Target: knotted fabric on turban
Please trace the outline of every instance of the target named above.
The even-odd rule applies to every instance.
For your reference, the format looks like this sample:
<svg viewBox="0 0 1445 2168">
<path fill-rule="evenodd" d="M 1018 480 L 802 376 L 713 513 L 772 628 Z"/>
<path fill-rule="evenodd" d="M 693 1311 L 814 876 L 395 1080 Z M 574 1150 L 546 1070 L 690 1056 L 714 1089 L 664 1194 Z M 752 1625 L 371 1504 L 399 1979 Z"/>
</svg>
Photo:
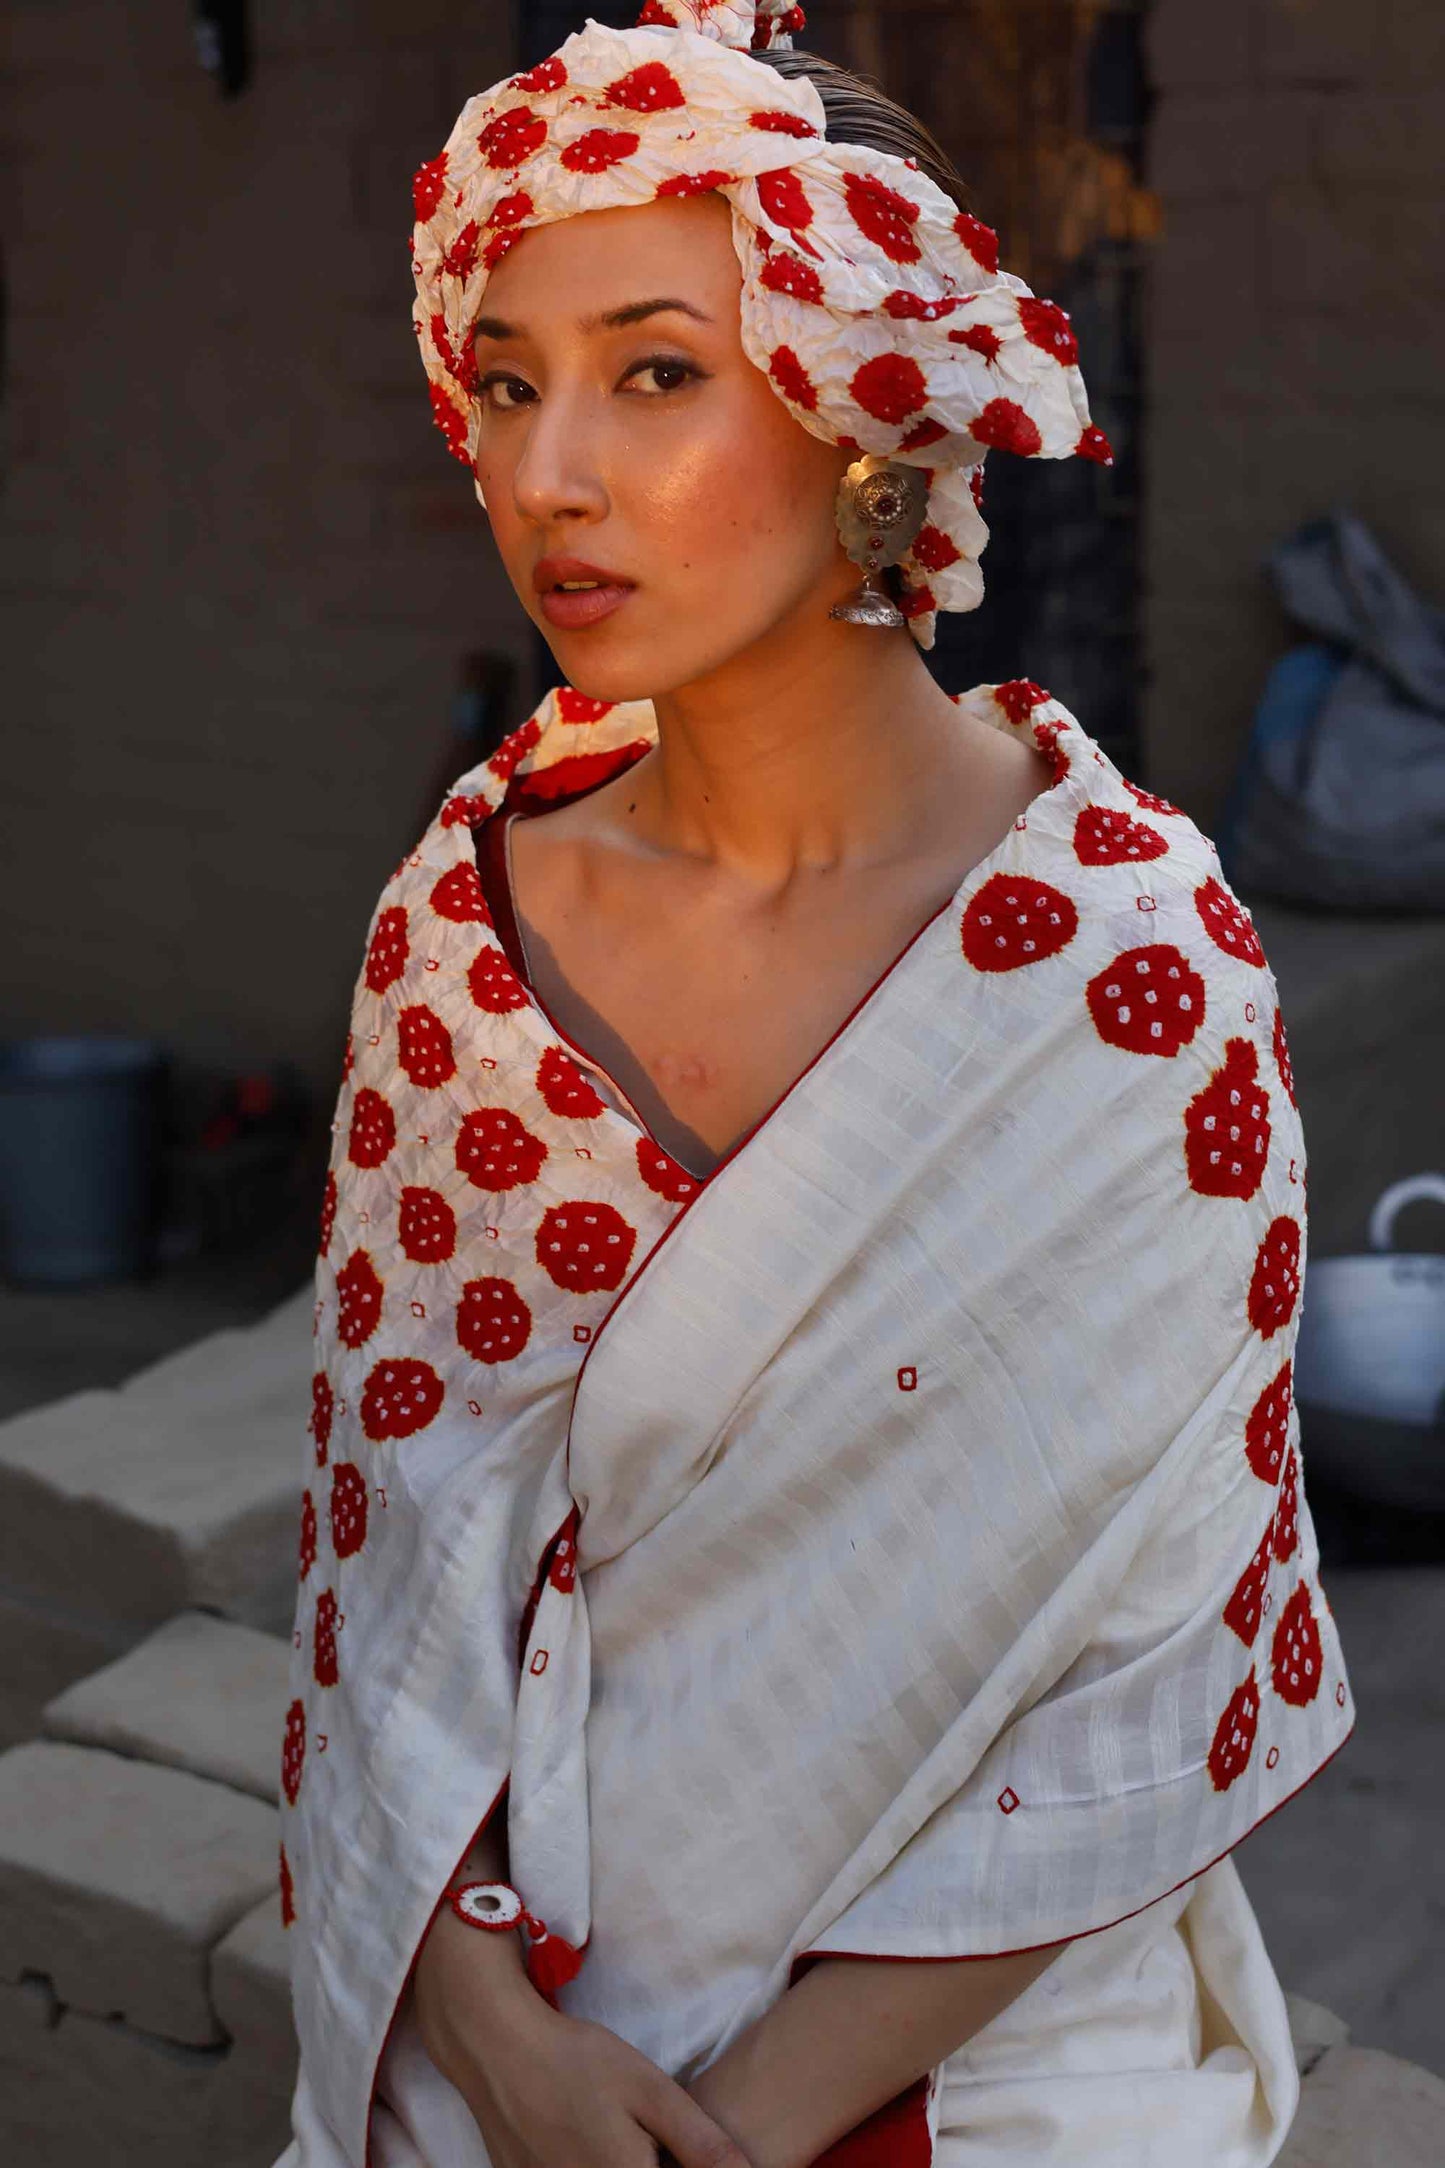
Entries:
<svg viewBox="0 0 1445 2168">
<path fill-rule="evenodd" d="M 802 426 L 826 442 L 917 464 L 931 485 L 927 521 L 901 566 L 901 606 L 921 647 L 932 647 L 936 609 L 975 609 L 983 596 L 979 561 L 988 533 L 979 509 L 982 460 L 990 447 L 1030 456 L 1112 458 L 1106 438 L 1092 426 L 1068 315 L 999 267 L 995 233 L 952 201 L 911 159 L 827 140 L 823 100 L 807 78 L 784 79 L 748 51 L 789 44 L 802 11 L 763 0 L 647 0 L 638 27 L 619 32 L 591 20 L 546 60 L 468 100 L 443 151 L 414 177 L 415 320 L 436 420 L 454 454 L 475 472 L 481 414 L 471 333 L 491 271 L 527 229 L 581 213 L 715 191 L 728 199 L 741 275 L 741 333 L 744 350 Z"/>
</svg>

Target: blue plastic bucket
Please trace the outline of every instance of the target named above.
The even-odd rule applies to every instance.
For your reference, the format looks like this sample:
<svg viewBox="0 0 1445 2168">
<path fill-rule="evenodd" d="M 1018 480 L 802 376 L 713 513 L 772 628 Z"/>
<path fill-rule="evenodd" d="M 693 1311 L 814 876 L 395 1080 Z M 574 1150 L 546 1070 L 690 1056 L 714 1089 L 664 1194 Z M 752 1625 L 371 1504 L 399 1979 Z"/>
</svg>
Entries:
<svg viewBox="0 0 1445 2168">
<path fill-rule="evenodd" d="M 164 1055 L 154 1042 L 109 1036 L 53 1036 L 0 1042 L 0 1274 L 16 1282 L 59 1286 L 139 1276 L 152 1262 L 156 1224 Z"/>
</svg>

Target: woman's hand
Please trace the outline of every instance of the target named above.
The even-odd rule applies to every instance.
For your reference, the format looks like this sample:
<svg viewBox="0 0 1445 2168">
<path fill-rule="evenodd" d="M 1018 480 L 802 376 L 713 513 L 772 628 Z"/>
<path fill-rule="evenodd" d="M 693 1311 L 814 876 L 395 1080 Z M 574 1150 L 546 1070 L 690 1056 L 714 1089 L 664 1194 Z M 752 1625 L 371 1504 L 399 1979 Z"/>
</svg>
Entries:
<svg viewBox="0 0 1445 2168">
<path fill-rule="evenodd" d="M 655 2168 L 661 2148 L 683 2168 L 751 2168 L 740 2148 L 691 2097 L 642 2053 L 601 2025 L 554 2011 L 526 1978 L 518 1936 L 478 1932 L 442 1908 L 416 1962 L 412 2002 L 424 2046 L 434 2064 L 467 2101 L 494 2168 Z"/>
</svg>

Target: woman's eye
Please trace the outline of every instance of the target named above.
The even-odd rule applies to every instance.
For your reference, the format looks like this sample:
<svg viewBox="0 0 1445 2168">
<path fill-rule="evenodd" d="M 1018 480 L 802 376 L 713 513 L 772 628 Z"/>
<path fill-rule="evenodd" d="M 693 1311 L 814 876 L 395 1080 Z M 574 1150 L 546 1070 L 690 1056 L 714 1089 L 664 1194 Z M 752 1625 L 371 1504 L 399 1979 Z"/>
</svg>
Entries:
<svg viewBox="0 0 1445 2168">
<path fill-rule="evenodd" d="M 702 373 L 694 364 L 674 357 L 654 357 L 635 365 L 624 380 L 628 385 L 639 385 L 645 396 L 652 396 L 680 389 L 688 382 L 701 377 Z M 651 379 L 650 383 L 641 382 L 645 379 Z"/>
<path fill-rule="evenodd" d="M 533 387 L 520 377 L 494 372 L 483 377 L 478 387 L 485 404 L 501 411 L 507 411 L 529 402 L 536 396 Z"/>
</svg>

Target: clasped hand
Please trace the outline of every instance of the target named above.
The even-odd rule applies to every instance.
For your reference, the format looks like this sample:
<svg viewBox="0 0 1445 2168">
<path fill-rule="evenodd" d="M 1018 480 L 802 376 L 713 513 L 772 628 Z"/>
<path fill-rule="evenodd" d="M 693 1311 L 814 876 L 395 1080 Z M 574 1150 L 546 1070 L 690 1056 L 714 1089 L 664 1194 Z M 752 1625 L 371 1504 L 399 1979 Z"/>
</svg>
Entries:
<svg viewBox="0 0 1445 2168">
<path fill-rule="evenodd" d="M 480 1934 L 443 1909 L 435 1920 L 418 1959 L 413 1985 L 414 2012 L 429 2058 L 464 2097 L 481 2134 L 492 2168 L 659 2168 L 751 2168 L 741 2149 L 686 2091 L 638 2050 L 601 2025 L 557 2012 L 533 1989 L 523 1969 L 517 1937 Z"/>
</svg>

